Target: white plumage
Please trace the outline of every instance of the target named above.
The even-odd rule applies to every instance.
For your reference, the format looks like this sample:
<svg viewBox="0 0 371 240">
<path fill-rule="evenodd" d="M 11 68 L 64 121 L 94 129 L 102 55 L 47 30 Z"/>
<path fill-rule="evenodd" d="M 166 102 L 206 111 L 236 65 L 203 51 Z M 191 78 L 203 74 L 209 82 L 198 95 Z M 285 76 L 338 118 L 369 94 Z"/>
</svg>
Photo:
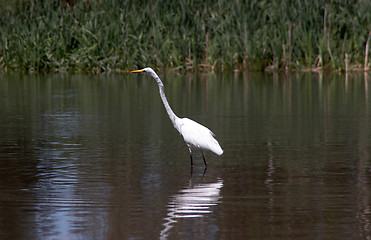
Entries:
<svg viewBox="0 0 371 240">
<path fill-rule="evenodd" d="M 207 128 L 200 124 L 190 119 L 186 118 L 183 118 L 179 120 L 181 125 L 180 126 L 179 132 L 183 137 L 185 142 L 195 148 L 200 149 L 209 150 L 213 152 L 218 155 L 221 155 L 223 152 L 218 142 L 214 137 L 214 133 Z"/>
<path fill-rule="evenodd" d="M 159 92 L 165 108 L 168 114 L 170 119 L 175 127 L 183 137 L 189 149 L 191 162 L 191 166 L 193 166 L 192 152 L 192 148 L 201 150 L 205 166 L 207 165 L 203 152 L 203 150 L 209 150 L 213 152 L 218 155 L 223 154 L 223 151 L 218 142 L 214 137 L 216 135 L 206 127 L 190 119 L 186 118 L 180 118 L 175 115 L 170 106 L 166 98 L 164 91 L 164 86 L 161 80 L 155 72 L 150 68 L 144 68 L 144 69 L 132 71 L 132 73 L 139 73 L 143 72 L 148 74 L 153 77 L 156 81 L 159 87 Z"/>
</svg>

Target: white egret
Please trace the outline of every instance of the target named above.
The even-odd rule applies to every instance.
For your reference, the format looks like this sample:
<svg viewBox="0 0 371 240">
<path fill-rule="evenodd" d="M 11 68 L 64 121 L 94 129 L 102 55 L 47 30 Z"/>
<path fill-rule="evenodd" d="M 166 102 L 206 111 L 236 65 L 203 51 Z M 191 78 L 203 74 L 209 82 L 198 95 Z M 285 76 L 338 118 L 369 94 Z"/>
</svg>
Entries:
<svg viewBox="0 0 371 240">
<path fill-rule="evenodd" d="M 130 71 L 133 73 L 146 73 L 155 79 L 159 87 L 159 93 L 165 108 L 167 112 L 169 117 L 175 128 L 183 137 L 188 147 L 190 155 L 191 166 L 193 166 L 192 152 L 192 148 L 197 149 L 201 151 L 205 166 L 207 166 L 203 150 L 209 150 L 213 152 L 218 155 L 223 154 L 223 151 L 218 142 L 214 137 L 214 133 L 204 126 L 190 119 L 186 118 L 180 118 L 175 115 L 170 106 L 168 102 L 164 91 L 164 87 L 163 83 L 153 69 L 148 67 L 140 70 Z"/>
</svg>

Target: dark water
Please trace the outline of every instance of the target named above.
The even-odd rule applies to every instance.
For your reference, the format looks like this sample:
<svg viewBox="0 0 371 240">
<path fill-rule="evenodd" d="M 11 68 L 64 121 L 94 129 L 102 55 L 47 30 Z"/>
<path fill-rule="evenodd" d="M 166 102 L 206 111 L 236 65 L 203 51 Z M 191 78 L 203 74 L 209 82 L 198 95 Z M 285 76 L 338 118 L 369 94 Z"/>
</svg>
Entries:
<svg viewBox="0 0 371 240">
<path fill-rule="evenodd" d="M 194 157 L 195 166 L 191 172 L 187 147 L 168 118 L 160 100 L 156 83 L 150 77 L 124 74 L 96 75 L 70 75 L 66 74 L 32 75 L 0 74 L 0 239 L 279 239 L 369 239 L 371 235 L 371 167 L 370 160 L 371 142 L 369 77 L 363 74 L 341 75 L 321 75 L 306 73 L 286 75 L 261 74 L 187 75 L 160 74 L 163 79 L 170 104 L 180 117 L 187 116 L 209 127 L 216 135 L 225 152 L 220 157 L 210 153 L 205 154 L 210 166 L 205 171 L 202 158 L 197 152 Z"/>
</svg>

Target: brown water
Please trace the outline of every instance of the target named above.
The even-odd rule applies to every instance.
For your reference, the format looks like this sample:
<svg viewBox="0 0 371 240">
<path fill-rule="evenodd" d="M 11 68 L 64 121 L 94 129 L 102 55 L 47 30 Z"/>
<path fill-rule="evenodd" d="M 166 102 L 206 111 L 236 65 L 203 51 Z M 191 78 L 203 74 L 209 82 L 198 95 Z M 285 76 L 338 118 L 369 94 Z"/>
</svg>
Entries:
<svg viewBox="0 0 371 240">
<path fill-rule="evenodd" d="M 286 75 L 259 74 L 193 75 L 169 74 L 159 74 L 163 79 L 170 104 L 180 117 L 187 116 L 209 127 L 216 135 L 224 150 L 222 157 L 207 152 L 208 168 L 204 169 L 202 158 L 197 152 L 194 156 L 195 166 L 191 172 L 188 152 L 185 143 L 171 124 L 161 103 L 155 81 L 144 75 L 115 74 L 98 76 L 65 74 L 38 75 L 4 74 L 0 75 L 0 239 L 286 239 L 371 239 L 371 169 L 370 158 L 371 144 L 369 80 L 367 75 L 360 74 L 344 75 L 321 75 L 306 73 Z"/>
</svg>

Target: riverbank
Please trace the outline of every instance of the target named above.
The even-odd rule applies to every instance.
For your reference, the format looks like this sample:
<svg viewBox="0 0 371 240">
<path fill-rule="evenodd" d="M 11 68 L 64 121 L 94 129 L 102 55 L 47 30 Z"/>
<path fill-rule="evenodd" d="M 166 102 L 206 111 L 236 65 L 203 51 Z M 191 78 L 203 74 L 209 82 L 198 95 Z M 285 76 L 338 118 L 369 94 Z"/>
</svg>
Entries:
<svg viewBox="0 0 371 240">
<path fill-rule="evenodd" d="M 85 1 L 75 2 L 73 8 L 62 6 L 61 2 L 24 0 L 10 5 L 2 4 L 0 23 L 0 68 L 5 71 L 9 69 L 34 72 L 47 71 L 90 71 L 94 72 L 119 71 L 146 66 L 183 71 L 190 70 L 215 71 L 242 70 L 259 71 L 314 71 L 333 70 L 337 71 L 370 70 L 368 55 L 370 41 L 371 3 L 367 1 L 345 4 L 337 2 L 322 4 L 318 2 L 294 1 L 290 6 L 284 1 L 217 1 L 195 1 L 186 3 L 170 2 L 125 1 L 121 3 L 109 0 Z"/>
</svg>

